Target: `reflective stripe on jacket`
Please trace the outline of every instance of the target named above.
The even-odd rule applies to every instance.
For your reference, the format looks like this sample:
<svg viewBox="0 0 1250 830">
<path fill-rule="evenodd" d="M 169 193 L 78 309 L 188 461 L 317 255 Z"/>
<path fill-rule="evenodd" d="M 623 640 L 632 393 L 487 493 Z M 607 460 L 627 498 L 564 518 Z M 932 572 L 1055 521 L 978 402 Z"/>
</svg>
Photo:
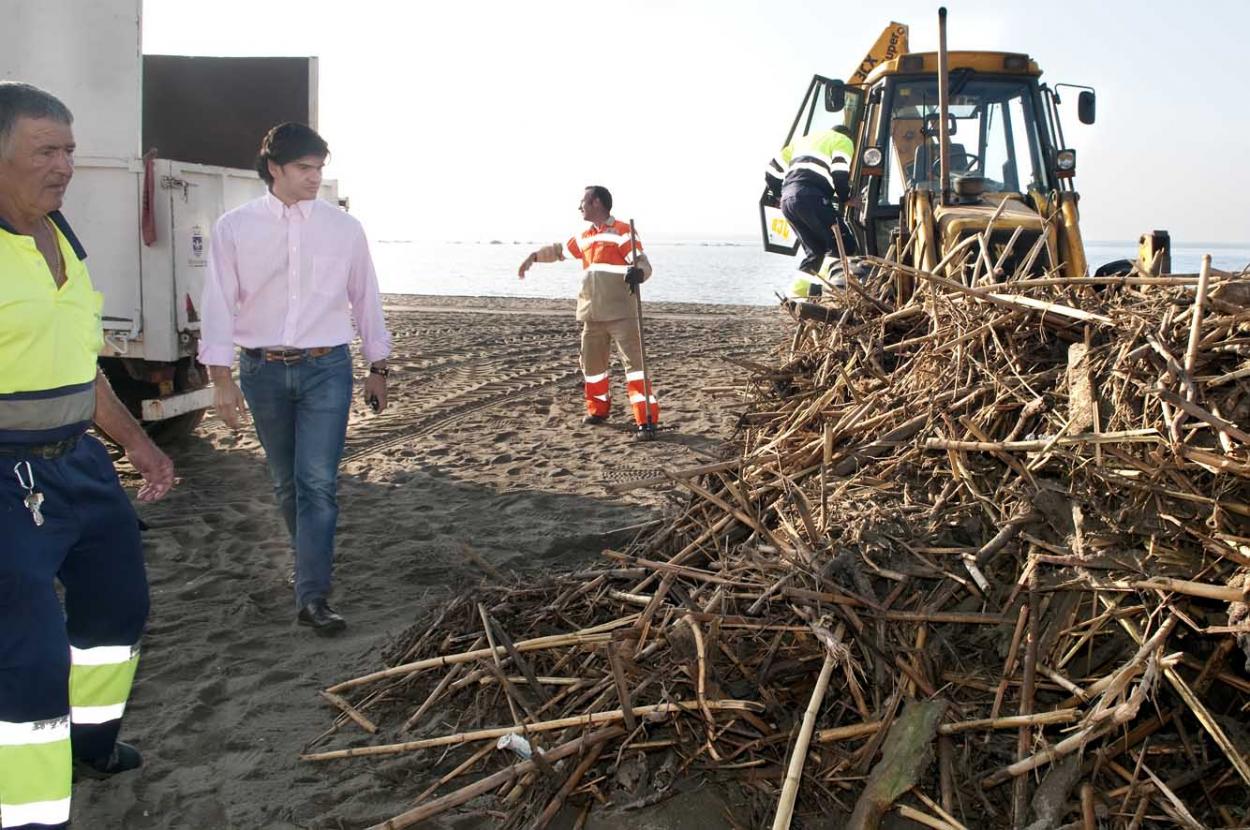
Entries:
<svg viewBox="0 0 1250 830">
<path fill-rule="evenodd" d="M 85 253 L 59 211 L 47 217 L 53 222 L 67 281 L 59 289 L 47 264 L 31 236 L 22 235 L 0 220 L 0 443 L 45 443 L 77 435 L 86 429 L 94 415 L 97 357 L 103 345 L 101 318 L 103 295 L 95 291 L 84 263 Z"/>
<path fill-rule="evenodd" d="M 835 174 L 848 172 L 854 151 L 853 141 L 847 136 L 833 130 L 825 130 L 797 138 L 778 153 L 770 162 L 766 170 L 766 178 L 788 182 L 805 179 L 825 182 L 831 191 L 835 189 Z"/>
</svg>

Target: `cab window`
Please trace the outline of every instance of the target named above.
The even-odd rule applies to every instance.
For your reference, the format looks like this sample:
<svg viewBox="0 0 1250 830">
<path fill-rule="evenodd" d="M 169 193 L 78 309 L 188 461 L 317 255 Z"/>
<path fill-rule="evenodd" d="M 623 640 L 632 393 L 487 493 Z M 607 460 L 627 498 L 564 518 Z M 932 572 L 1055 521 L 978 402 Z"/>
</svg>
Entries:
<svg viewBox="0 0 1250 830">
<path fill-rule="evenodd" d="M 1018 79 L 982 79 L 958 70 L 951 74 L 949 112 L 954 130 L 950 137 L 950 165 L 952 177 L 971 175 L 986 178 L 986 191 L 1026 193 L 1031 188 L 1044 189 L 1045 181 L 1032 84 Z M 881 204 L 898 204 L 909 187 L 940 190 L 938 139 L 939 117 L 937 79 L 897 82 L 889 96 L 890 122 L 885 138 L 887 164 L 879 198 Z"/>
</svg>

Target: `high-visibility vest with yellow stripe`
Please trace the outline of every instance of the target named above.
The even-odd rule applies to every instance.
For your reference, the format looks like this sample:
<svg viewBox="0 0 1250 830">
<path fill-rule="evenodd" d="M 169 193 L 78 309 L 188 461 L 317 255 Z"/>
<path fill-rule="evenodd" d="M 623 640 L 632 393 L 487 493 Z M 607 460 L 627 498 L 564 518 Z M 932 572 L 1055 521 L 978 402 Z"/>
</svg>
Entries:
<svg viewBox="0 0 1250 830">
<path fill-rule="evenodd" d="M 833 172 L 848 172 L 854 150 L 854 144 L 850 137 L 833 130 L 824 130 L 801 136 L 782 149 L 769 165 L 766 174 L 769 178 L 783 179 L 787 182 L 797 179 L 808 179 L 825 183 L 832 190 L 834 186 Z"/>
<path fill-rule="evenodd" d="M 59 288 L 33 237 L 20 234 L 0 219 L 0 444 L 28 444 L 55 442 L 82 433 L 94 416 L 97 357 L 103 345 L 101 319 L 103 296 L 94 289 L 84 261 L 85 252 L 60 212 L 54 212 L 47 217 L 54 228 L 67 279 Z"/>
</svg>

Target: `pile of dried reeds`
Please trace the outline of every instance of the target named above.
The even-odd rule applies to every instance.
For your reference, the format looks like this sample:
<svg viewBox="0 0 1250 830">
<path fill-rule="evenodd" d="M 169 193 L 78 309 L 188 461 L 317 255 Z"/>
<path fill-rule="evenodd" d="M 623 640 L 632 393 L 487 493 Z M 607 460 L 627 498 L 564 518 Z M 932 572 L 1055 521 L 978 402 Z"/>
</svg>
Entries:
<svg viewBox="0 0 1250 830">
<path fill-rule="evenodd" d="M 634 806 L 661 799 L 702 775 L 733 783 L 746 806 L 724 820 L 736 827 L 875 826 L 889 812 L 928 827 L 1243 827 L 1250 824 L 1250 737 L 1244 724 L 1250 697 L 1247 567 L 1250 563 L 1250 436 L 1240 428 L 1250 411 L 1250 274 L 1150 277 L 1017 279 L 981 286 L 994 264 L 980 257 L 947 278 L 878 260 L 840 296 L 826 323 L 800 322 L 775 366 L 754 366 L 739 458 L 664 476 L 691 494 L 684 508 L 594 569 L 518 586 L 487 587 L 454 601 L 396 643 L 383 670 L 332 686 L 324 695 L 372 736 L 348 737 L 352 748 L 307 754 L 311 761 L 424 752 L 447 773 L 383 828 L 407 827 L 483 796 L 501 825 L 543 827 L 566 808 L 580 827 L 595 805 Z M 905 305 L 879 300 L 904 281 L 916 286 Z"/>
</svg>

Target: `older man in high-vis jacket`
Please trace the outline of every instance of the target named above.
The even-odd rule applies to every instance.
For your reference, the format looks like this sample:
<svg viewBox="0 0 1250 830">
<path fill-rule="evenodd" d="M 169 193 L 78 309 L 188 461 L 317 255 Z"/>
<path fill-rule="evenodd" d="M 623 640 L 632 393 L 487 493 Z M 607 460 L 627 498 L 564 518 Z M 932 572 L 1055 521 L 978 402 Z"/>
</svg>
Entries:
<svg viewBox="0 0 1250 830">
<path fill-rule="evenodd" d="M 581 362 L 584 376 L 587 413 L 583 423 L 594 425 L 606 423 L 611 409 L 609 372 L 612 343 L 616 344 L 624 362 L 627 390 L 637 428 L 636 437 L 643 440 L 653 439 L 659 420 L 659 408 L 649 378 L 644 377 L 637 302 L 632 292 L 652 274 L 652 268 L 640 242 L 631 235 L 630 225 L 611 217 L 612 195 L 603 186 L 588 186 L 578 208 L 591 227 L 563 244 L 553 243 L 532 253 L 523 261 L 518 273 L 521 279 L 535 262 L 549 263 L 564 260 L 566 250 L 571 257 L 582 261 L 584 275 L 575 317 L 583 323 Z"/>
<path fill-rule="evenodd" d="M 101 295 L 92 288 L 83 250 L 59 209 L 73 173 L 72 115 L 57 98 L 28 84 L 0 81 L 0 828 L 64 828 L 69 821 L 72 766 L 87 775 L 106 776 L 140 766 L 139 752 L 116 739 L 138 661 L 138 644 L 150 607 L 137 516 L 120 485 L 105 447 L 85 433 L 92 422 L 121 444 L 146 482 L 138 496 L 145 501 L 162 498 L 174 483 L 173 465 L 127 412 L 96 367 L 102 342 Z M 54 582 L 59 579 L 64 589 L 64 611 L 58 601 Z"/>
</svg>

